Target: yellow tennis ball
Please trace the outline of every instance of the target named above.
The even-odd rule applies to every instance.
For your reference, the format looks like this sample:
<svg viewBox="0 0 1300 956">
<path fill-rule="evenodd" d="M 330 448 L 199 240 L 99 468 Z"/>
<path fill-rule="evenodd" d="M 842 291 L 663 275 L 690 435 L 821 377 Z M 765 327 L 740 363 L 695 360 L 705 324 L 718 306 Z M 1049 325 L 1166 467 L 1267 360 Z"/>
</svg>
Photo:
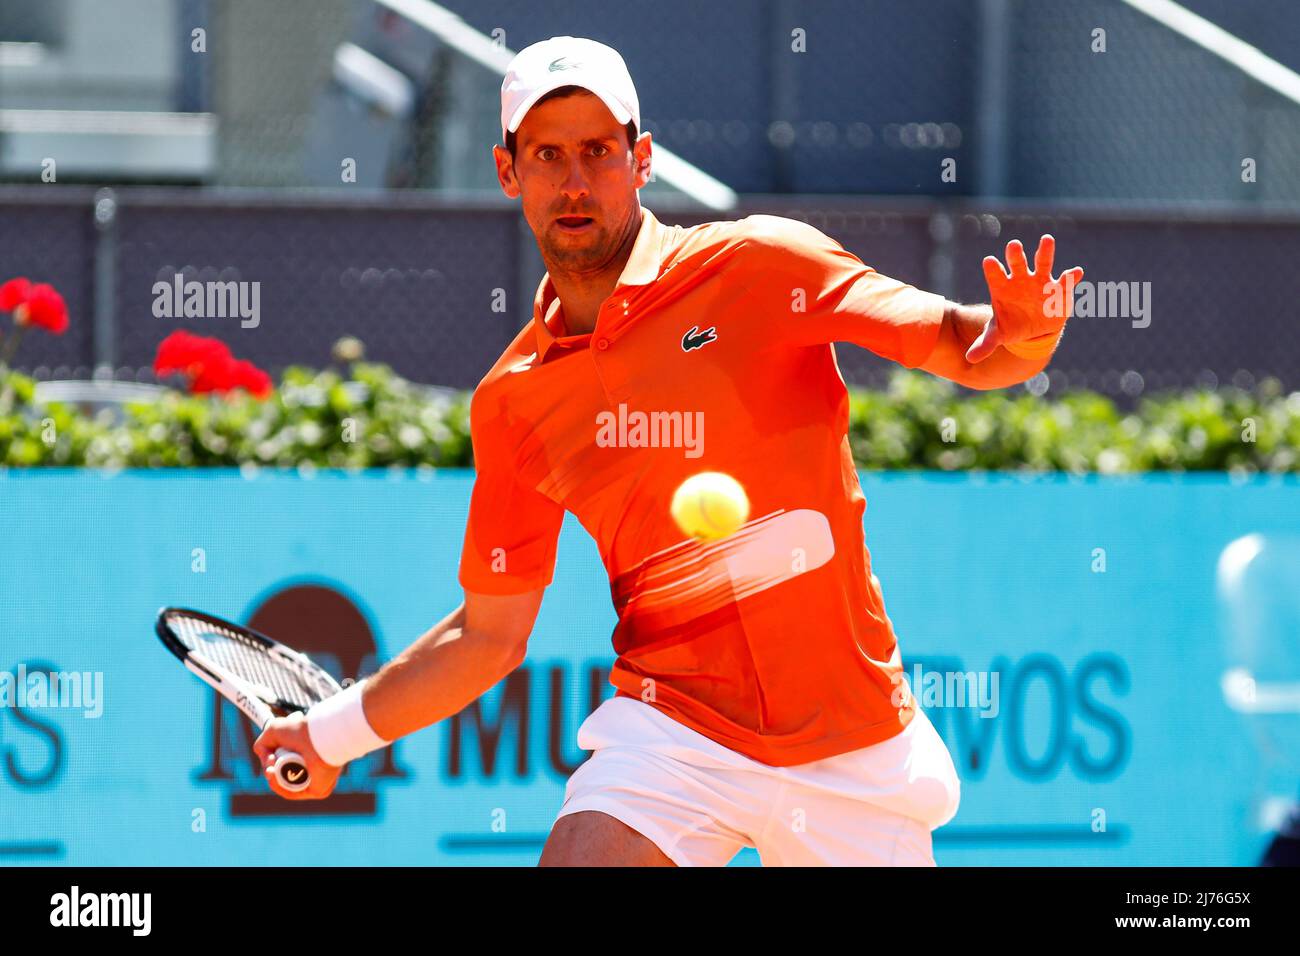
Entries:
<svg viewBox="0 0 1300 956">
<path fill-rule="evenodd" d="M 700 540 L 711 541 L 723 538 L 737 531 L 747 520 L 749 513 L 749 502 L 743 487 L 731 476 L 718 472 L 701 472 L 685 480 L 674 493 L 670 508 L 672 516 L 683 533 Z"/>
</svg>

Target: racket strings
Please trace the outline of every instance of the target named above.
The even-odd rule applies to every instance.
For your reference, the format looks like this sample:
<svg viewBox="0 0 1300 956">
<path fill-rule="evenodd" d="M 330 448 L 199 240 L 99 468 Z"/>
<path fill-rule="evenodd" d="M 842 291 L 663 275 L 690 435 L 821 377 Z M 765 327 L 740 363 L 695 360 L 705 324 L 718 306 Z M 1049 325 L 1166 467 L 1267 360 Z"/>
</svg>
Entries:
<svg viewBox="0 0 1300 956">
<path fill-rule="evenodd" d="M 262 690 L 268 702 L 305 710 L 327 695 L 289 662 L 270 653 L 266 646 L 241 633 L 229 630 L 213 623 L 184 617 L 175 617 L 171 619 L 180 638 L 195 656 L 206 659 Z"/>
</svg>

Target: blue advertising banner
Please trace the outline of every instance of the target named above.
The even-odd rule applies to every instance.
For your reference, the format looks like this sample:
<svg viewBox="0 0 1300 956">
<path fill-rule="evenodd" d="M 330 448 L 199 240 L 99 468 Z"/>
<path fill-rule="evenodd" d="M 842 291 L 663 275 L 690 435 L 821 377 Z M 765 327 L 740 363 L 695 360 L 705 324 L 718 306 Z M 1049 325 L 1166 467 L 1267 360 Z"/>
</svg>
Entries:
<svg viewBox="0 0 1300 956">
<path fill-rule="evenodd" d="M 574 741 L 579 722 L 607 695 L 614 613 L 595 547 L 576 522 L 565 523 L 557 566 L 524 666 L 461 714 L 351 765 L 329 801 L 289 803 L 270 795 L 251 756 L 249 723 L 175 663 L 152 633 L 159 606 L 186 605 L 243 621 L 311 654 L 339 677 L 364 675 L 406 646 L 461 601 L 456 572 L 473 474 L 466 472 L 318 473 L 11 471 L 0 477 L 8 544 L 0 553 L 0 864 L 534 864 L 561 802 L 565 779 L 584 757 Z M 934 834 L 939 864 L 1252 865 L 1263 848 L 1262 813 L 1300 788 L 1300 773 L 1266 741 L 1293 740 L 1299 714 L 1280 708 L 1231 707 L 1230 674 L 1295 680 L 1300 649 L 1288 624 L 1300 619 L 1300 483 L 1293 477 L 1232 481 L 1220 475 L 1087 478 L 864 473 L 867 541 L 902 648 L 910 685 L 952 751 L 964 788 L 957 818 Z M 39 695 L 60 674 L 58 701 Z"/>
</svg>

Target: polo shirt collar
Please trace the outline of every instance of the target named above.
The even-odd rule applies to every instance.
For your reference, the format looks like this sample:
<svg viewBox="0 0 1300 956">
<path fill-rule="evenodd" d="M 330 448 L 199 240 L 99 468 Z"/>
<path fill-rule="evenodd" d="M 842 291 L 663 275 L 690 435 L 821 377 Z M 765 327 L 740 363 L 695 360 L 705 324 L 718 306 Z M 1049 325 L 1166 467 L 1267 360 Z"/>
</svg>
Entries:
<svg viewBox="0 0 1300 956">
<path fill-rule="evenodd" d="M 646 285 L 657 279 L 662 261 L 662 226 L 648 208 L 642 207 L 642 219 L 632 251 L 615 288 Z M 541 281 L 535 295 L 533 319 L 537 343 L 538 361 L 544 360 L 547 352 L 557 339 L 553 329 L 559 322 L 560 301 L 547 273 Z"/>
</svg>

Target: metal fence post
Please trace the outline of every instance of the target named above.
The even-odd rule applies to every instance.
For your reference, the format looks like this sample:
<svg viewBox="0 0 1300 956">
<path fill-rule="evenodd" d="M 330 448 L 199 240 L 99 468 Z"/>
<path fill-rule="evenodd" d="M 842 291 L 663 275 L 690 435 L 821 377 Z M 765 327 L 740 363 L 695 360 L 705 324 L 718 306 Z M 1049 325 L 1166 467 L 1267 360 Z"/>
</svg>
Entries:
<svg viewBox="0 0 1300 956">
<path fill-rule="evenodd" d="M 1009 0 L 980 0 L 980 49 L 977 86 L 977 132 L 978 168 L 977 194 L 983 197 L 1006 197 L 1009 190 L 1007 171 L 1009 75 L 1012 46 L 1010 35 L 1012 24 L 1008 8 Z"/>
<path fill-rule="evenodd" d="M 116 265 L 117 253 L 116 230 L 118 206 L 115 192 L 108 187 L 96 192 L 94 207 L 94 223 L 97 232 L 93 255 L 93 363 L 95 377 L 112 377 L 116 354 Z"/>
<path fill-rule="evenodd" d="M 931 243 L 930 254 L 927 265 L 928 281 L 928 290 L 941 295 L 950 300 L 956 300 L 958 295 L 955 261 L 955 254 L 957 219 L 954 214 L 944 211 L 937 211 L 931 215 L 928 221 L 928 232 Z"/>
</svg>

